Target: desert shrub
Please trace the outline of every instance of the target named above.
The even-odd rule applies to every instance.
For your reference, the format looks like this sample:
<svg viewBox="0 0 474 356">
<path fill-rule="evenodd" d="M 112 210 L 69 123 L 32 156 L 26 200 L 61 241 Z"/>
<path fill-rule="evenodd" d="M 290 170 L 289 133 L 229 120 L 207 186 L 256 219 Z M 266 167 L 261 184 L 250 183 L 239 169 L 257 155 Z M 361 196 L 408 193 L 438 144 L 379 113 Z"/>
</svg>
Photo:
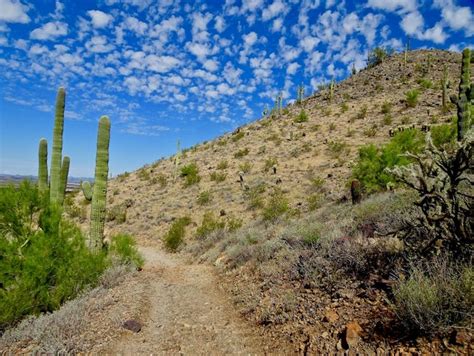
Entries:
<svg viewBox="0 0 474 356">
<path fill-rule="evenodd" d="M 144 262 L 143 258 L 138 251 L 136 247 L 136 243 L 134 239 L 131 235 L 125 234 L 119 234 L 112 237 L 109 249 L 109 253 L 120 261 L 120 264 L 128 265 L 132 265 L 136 268 L 141 268 Z"/>
<path fill-rule="evenodd" d="M 298 115 L 294 120 L 295 123 L 303 123 L 308 121 L 308 116 L 304 110 L 302 109 Z"/>
<path fill-rule="evenodd" d="M 267 202 L 262 210 L 262 217 L 264 221 L 273 222 L 286 213 L 290 210 L 288 199 L 284 195 L 282 191 L 278 189 L 275 189 L 270 196 Z"/>
<path fill-rule="evenodd" d="M 411 108 L 416 107 L 416 106 L 418 102 L 419 91 L 415 89 L 408 91 L 405 94 L 405 100 L 406 106 Z"/>
<path fill-rule="evenodd" d="M 107 221 L 113 221 L 119 224 L 126 222 L 127 214 L 127 209 L 125 205 L 124 204 L 121 204 L 113 206 L 108 210 L 107 211 L 107 216 L 106 214 Z"/>
<path fill-rule="evenodd" d="M 341 105 L 341 113 L 344 113 L 348 111 L 349 107 L 347 103 L 343 102 Z"/>
<path fill-rule="evenodd" d="M 237 132 L 239 133 L 233 134 L 232 139 L 231 137 L 232 142 L 236 142 L 243 138 L 245 135 L 246 134 L 242 131 Z"/>
<path fill-rule="evenodd" d="M 367 117 L 368 108 L 366 104 L 364 104 L 360 109 L 358 113 L 357 113 L 355 118 L 361 120 L 359 119 L 363 119 Z"/>
<path fill-rule="evenodd" d="M 391 102 L 385 101 L 383 102 L 381 109 L 381 113 L 386 114 L 387 114 L 391 113 L 393 105 Z"/>
<path fill-rule="evenodd" d="M 346 143 L 341 141 L 332 141 L 328 142 L 328 151 L 331 157 L 336 159 L 340 157 L 342 155 L 346 155 L 349 151 L 349 149 Z"/>
<path fill-rule="evenodd" d="M 117 175 L 116 179 L 120 182 L 122 182 L 130 176 L 130 173 L 126 171 L 127 172 L 125 172 L 121 174 Z"/>
<path fill-rule="evenodd" d="M 377 127 L 375 124 L 365 130 L 364 131 L 364 135 L 368 137 L 374 137 L 376 135 L 377 131 Z"/>
<path fill-rule="evenodd" d="M 388 113 L 384 115 L 383 122 L 384 125 L 391 125 L 393 121 L 392 116 L 390 113 Z"/>
<path fill-rule="evenodd" d="M 225 160 L 223 160 L 218 163 L 217 168 L 219 170 L 223 170 L 227 168 L 228 168 L 228 162 Z"/>
<path fill-rule="evenodd" d="M 202 239 L 203 239 L 208 235 L 213 232 L 217 230 L 221 230 L 225 228 L 225 222 L 220 220 L 214 216 L 213 212 L 207 211 L 203 216 L 203 217 L 200 227 L 199 225 L 196 231 L 196 237 Z"/>
<path fill-rule="evenodd" d="M 418 83 L 422 89 L 429 89 L 433 87 L 433 82 L 431 80 L 424 78 L 422 78 L 417 81 Z"/>
<path fill-rule="evenodd" d="M 318 209 L 321 205 L 322 201 L 322 197 L 320 193 L 315 193 L 310 195 L 309 195 L 307 199 L 308 205 L 309 210 L 312 211 Z"/>
<path fill-rule="evenodd" d="M 373 192 L 386 189 L 388 183 L 395 181 L 393 177 L 385 168 L 390 168 L 399 165 L 405 165 L 411 162 L 409 158 L 403 155 L 405 152 L 417 153 L 421 151 L 424 146 L 423 134 L 417 130 L 413 129 L 409 129 L 398 133 L 393 137 L 389 143 L 379 148 L 374 145 L 368 145 L 364 146 L 359 149 L 359 157 L 353 169 L 353 177 L 359 180 L 362 184 L 365 190 L 369 192 Z"/>
<path fill-rule="evenodd" d="M 197 199 L 197 203 L 202 206 L 205 205 L 209 204 L 212 199 L 212 195 L 210 191 L 201 191 Z"/>
<path fill-rule="evenodd" d="M 17 187 L 0 188 L 0 257 L 0 279 L 1 283 L 0 294 L 0 330 L 15 323 L 28 314 L 36 314 L 53 311 L 66 301 L 73 298 L 87 286 L 95 285 L 108 264 L 105 253 L 93 253 L 86 247 L 84 237 L 79 228 L 62 218 L 62 211 L 57 207 L 49 205 L 48 197 L 40 194 L 36 188 L 26 182 Z"/>
<path fill-rule="evenodd" d="M 165 175 L 163 174 L 159 174 L 157 175 L 151 179 L 151 183 L 154 184 L 159 184 L 161 188 L 162 188 L 166 187 L 167 183 L 167 179 Z"/>
<path fill-rule="evenodd" d="M 278 162 L 276 158 L 274 157 L 270 157 L 266 159 L 264 165 L 264 172 L 266 172 L 270 171 L 273 167 L 277 165 Z"/>
<path fill-rule="evenodd" d="M 404 279 L 399 278 L 393 289 L 394 300 L 393 307 L 402 324 L 409 330 L 416 333 L 433 334 L 440 332 L 445 332 L 452 327 L 465 325 L 472 321 L 474 312 L 473 308 L 474 302 L 474 269 L 471 265 L 465 266 L 459 266 L 451 264 L 445 260 L 438 260 L 412 266 L 408 277 Z"/>
<path fill-rule="evenodd" d="M 243 224 L 243 220 L 238 218 L 230 217 L 229 216 L 226 220 L 226 227 L 227 231 L 232 232 L 237 230 L 241 228 Z"/>
<path fill-rule="evenodd" d="M 186 187 L 190 186 L 199 182 L 201 178 L 198 173 L 199 173 L 198 167 L 195 163 L 191 163 L 182 167 L 181 170 L 180 176 L 185 178 L 185 180 L 184 184 Z"/>
<path fill-rule="evenodd" d="M 329 124 L 329 131 L 331 132 L 335 130 L 336 128 L 336 124 L 333 122 Z"/>
<path fill-rule="evenodd" d="M 243 148 L 245 149 L 241 149 L 235 153 L 234 154 L 234 158 L 241 158 L 249 154 L 249 152 L 250 152 L 248 148 Z"/>
<path fill-rule="evenodd" d="M 145 168 L 143 168 L 139 170 L 137 174 L 138 178 L 143 181 L 147 181 L 151 179 L 150 172 Z"/>
<path fill-rule="evenodd" d="M 456 139 L 457 133 L 456 123 L 439 125 L 431 127 L 431 135 L 434 146 L 441 147 L 447 144 L 453 143 Z"/>
<path fill-rule="evenodd" d="M 243 163 L 239 165 L 239 170 L 245 173 L 249 173 L 250 172 L 252 168 L 252 164 L 249 162 L 243 162 Z"/>
<path fill-rule="evenodd" d="M 262 195 L 266 190 L 266 186 L 264 182 L 260 183 L 250 187 L 249 189 L 245 191 L 245 198 L 249 205 L 249 209 L 255 209 L 263 207 L 264 203 Z"/>
<path fill-rule="evenodd" d="M 368 58 L 368 63 L 367 68 L 371 68 L 381 63 L 389 57 L 392 53 L 392 51 L 388 48 L 381 47 L 377 47 L 370 51 Z"/>
<path fill-rule="evenodd" d="M 212 172 L 210 175 L 210 180 L 213 181 L 217 182 L 217 183 L 225 181 L 227 174 L 225 173 L 216 172 Z"/>
<path fill-rule="evenodd" d="M 163 240 L 165 247 L 168 251 L 175 252 L 180 246 L 183 242 L 185 234 L 185 227 L 191 223 L 191 219 L 188 217 L 182 217 L 174 220 L 170 228 L 163 238 Z"/>
</svg>

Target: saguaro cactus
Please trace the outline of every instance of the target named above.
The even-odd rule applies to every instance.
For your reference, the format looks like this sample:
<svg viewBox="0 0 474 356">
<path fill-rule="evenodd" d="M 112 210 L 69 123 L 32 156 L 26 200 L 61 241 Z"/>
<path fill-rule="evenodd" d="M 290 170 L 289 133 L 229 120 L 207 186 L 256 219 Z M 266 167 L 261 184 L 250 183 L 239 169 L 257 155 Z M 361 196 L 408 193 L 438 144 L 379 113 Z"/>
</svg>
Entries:
<svg viewBox="0 0 474 356">
<path fill-rule="evenodd" d="M 444 112 L 446 112 L 448 111 L 447 96 L 447 89 L 449 84 L 448 80 L 448 76 L 447 67 L 448 66 L 444 65 L 443 72 L 443 76 L 441 81 L 442 93 L 442 107 Z"/>
<path fill-rule="evenodd" d="M 70 164 L 70 158 L 67 156 L 65 156 L 62 163 L 60 173 L 60 185 L 58 193 L 58 203 L 62 205 L 64 198 L 67 186 L 68 176 Z"/>
<path fill-rule="evenodd" d="M 38 188 L 42 193 L 48 189 L 48 177 L 47 154 L 47 140 L 44 138 L 42 138 L 39 143 L 38 158 L 39 162 L 38 173 Z"/>
<path fill-rule="evenodd" d="M 65 88 L 59 88 L 56 101 L 55 121 L 53 135 L 53 141 L 51 165 L 50 182 L 50 199 L 52 203 L 60 203 L 60 190 L 61 186 L 60 182 L 62 151 L 64 118 L 65 98 Z"/>
<path fill-rule="evenodd" d="M 474 84 L 471 84 L 470 79 L 470 72 L 471 52 L 467 47 L 463 52 L 462 56 L 461 77 L 458 97 L 454 96 L 451 97 L 451 101 L 457 105 L 457 140 L 461 142 L 464 137 L 465 133 L 469 128 L 471 124 L 471 100 L 474 100 L 474 89 L 473 91 Z"/>
<path fill-rule="evenodd" d="M 302 84 L 298 86 L 297 91 L 297 104 L 301 104 L 303 100 L 304 96 L 304 88 L 303 84 Z"/>
<path fill-rule="evenodd" d="M 175 182 L 179 174 L 179 168 L 182 152 L 180 146 L 180 142 L 178 139 L 177 144 L 177 151 L 174 160 L 174 180 Z"/>
<path fill-rule="evenodd" d="M 333 77 L 330 83 L 329 90 L 329 101 L 332 102 L 334 96 L 334 92 L 335 82 Z"/>
<path fill-rule="evenodd" d="M 91 210 L 90 235 L 89 244 L 89 248 L 94 251 L 99 251 L 103 245 L 103 235 L 105 222 L 106 212 L 107 180 L 108 176 L 109 148 L 110 136 L 110 119 L 106 116 L 102 116 L 99 121 L 96 158 L 95 177 L 95 181 L 93 191 Z"/>
</svg>

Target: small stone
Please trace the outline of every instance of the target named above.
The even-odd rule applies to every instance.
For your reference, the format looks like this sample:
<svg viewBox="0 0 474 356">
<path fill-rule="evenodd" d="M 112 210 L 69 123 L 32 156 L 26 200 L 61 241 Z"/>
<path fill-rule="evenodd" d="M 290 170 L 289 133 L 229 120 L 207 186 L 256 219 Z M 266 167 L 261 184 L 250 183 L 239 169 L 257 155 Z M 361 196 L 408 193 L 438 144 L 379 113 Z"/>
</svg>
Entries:
<svg viewBox="0 0 474 356">
<path fill-rule="evenodd" d="M 140 332 L 141 330 L 142 324 L 137 321 L 132 319 L 124 322 L 122 326 L 126 329 L 136 333 Z"/>
<path fill-rule="evenodd" d="M 321 336 L 322 338 L 327 339 L 329 337 L 329 333 L 326 331 L 322 333 Z"/>
<path fill-rule="evenodd" d="M 326 322 L 333 323 L 339 319 L 339 316 L 335 311 L 331 310 L 327 310 L 323 318 L 323 322 Z"/>
</svg>

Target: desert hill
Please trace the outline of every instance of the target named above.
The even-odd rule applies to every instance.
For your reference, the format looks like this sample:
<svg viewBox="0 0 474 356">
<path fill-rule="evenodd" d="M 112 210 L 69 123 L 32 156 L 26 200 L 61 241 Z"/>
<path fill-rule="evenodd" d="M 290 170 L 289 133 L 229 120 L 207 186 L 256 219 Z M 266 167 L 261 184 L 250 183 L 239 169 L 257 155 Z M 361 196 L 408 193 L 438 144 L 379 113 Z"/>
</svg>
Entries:
<svg viewBox="0 0 474 356">
<path fill-rule="evenodd" d="M 296 104 L 288 105 L 278 114 L 258 120 L 212 141 L 200 144 L 184 151 L 177 167 L 173 157 L 156 162 L 129 174 L 123 174 L 109 183 L 109 208 L 118 212 L 126 210 L 126 224 L 117 224 L 118 218 L 108 223 L 109 232 L 127 231 L 143 238 L 159 240 L 167 230 L 174 219 L 185 216 L 190 216 L 194 226 L 200 222 L 205 212 L 210 211 L 242 220 L 243 224 L 259 218 L 259 210 L 249 209 L 249 196 L 246 192 L 255 190 L 262 186 L 266 187 L 262 197 L 272 191 L 271 187 L 278 186 L 288 198 L 291 207 L 302 213 L 310 209 L 308 199 L 313 193 L 315 184 L 321 186 L 322 196 L 318 197 L 321 203 L 338 200 L 348 195 L 348 184 L 351 174 L 350 169 L 354 162 L 360 146 L 371 143 L 378 144 L 388 141 L 390 129 L 414 125 L 421 130 L 422 125 L 433 125 L 450 121 L 455 111 L 454 105 L 449 112 L 443 112 L 441 102 L 442 93 L 440 84 L 446 64 L 450 83 L 448 95 L 457 91 L 461 57 L 458 53 L 436 50 L 409 51 L 406 68 L 404 64 L 404 54 L 396 54 L 375 67 L 364 70 L 335 85 L 333 99 L 329 99 L 330 89 L 326 88 L 304 99 L 301 105 Z M 196 163 L 200 182 L 186 187 L 183 178 L 179 177 L 181 167 Z M 416 106 L 406 107 L 406 92 L 417 88 L 420 94 Z M 303 108 L 309 121 L 298 123 L 297 118 Z M 198 202 L 198 198 L 202 192 L 210 200 L 201 206 Z M 243 173 L 243 184 L 240 183 L 239 173 Z M 189 228 L 188 234 L 192 238 L 193 232 Z"/>
</svg>

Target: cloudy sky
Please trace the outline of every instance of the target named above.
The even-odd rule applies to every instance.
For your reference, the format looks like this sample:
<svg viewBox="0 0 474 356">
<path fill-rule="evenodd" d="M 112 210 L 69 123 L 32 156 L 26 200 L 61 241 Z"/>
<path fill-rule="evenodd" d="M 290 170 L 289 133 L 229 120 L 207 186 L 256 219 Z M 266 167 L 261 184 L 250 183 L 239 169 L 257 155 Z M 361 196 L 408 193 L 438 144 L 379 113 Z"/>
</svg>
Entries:
<svg viewBox="0 0 474 356">
<path fill-rule="evenodd" d="M 228 0 L 216 1 L 144 0 L 55 0 L 0 0 L 0 173 L 37 174 L 37 141 L 45 136 L 51 144 L 54 102 L 57 88 L 65 85 L 67 92 L 64 153 L 71 157 L 71 174 L 75 176 L 92 176 L 94 168 L 97 121 L 101 114 L 109 115 L 112 121 L 111 170 L 113 174 L 131 170 L 173 153 L 178 139 L 185 147 L 220 135 L 242 124 L 259 118 L 266 103 L 269 107 L 280 90 L 286 102 L 294 100 L 298 84 L 304 84 L 307 95 L 333 76 L 340 81 L 348 75 L 353 64 L 359 69 L 364 67 L 368 49 L 384 45 L 401 51 L 408 35 L 412 46 L 455 50 L 474 44 L 474 2 L 470 0 L 380 0 L 355 1 L 343 0 Z"/>
</svg>

